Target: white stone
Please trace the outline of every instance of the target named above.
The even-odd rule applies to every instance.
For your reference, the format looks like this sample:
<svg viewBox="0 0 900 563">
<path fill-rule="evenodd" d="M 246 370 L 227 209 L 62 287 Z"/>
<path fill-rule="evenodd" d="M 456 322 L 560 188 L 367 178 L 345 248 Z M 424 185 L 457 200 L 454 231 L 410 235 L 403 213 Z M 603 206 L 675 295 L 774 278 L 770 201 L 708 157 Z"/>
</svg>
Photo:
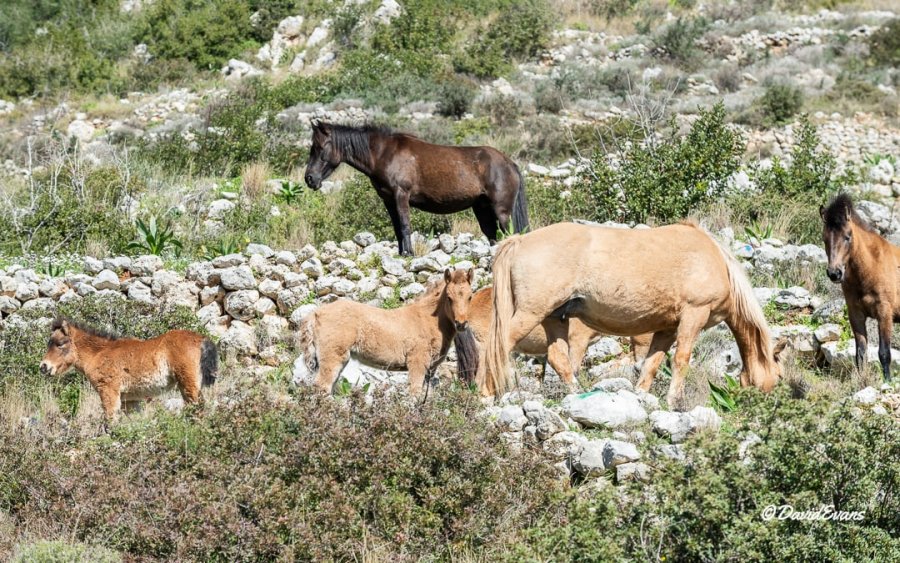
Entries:
<svg viewBox="0 0 900 563">
<path fill-rule="evenodd" d="M 93 287 L 98 290 L 108 289 L 113 290 L 118 290 L 120 286 L 118 275 L 110 269 L 104 269 L 97 275 L 92 283 Z"/>
<path fill-rule="evenodd" d="M 258 286 L 250 266 L 239 266 L 237 267 L 225 268 L 220 271 L 220 283 L 224 289 L 229 291 L 240 290 L 247 290 L 254 289 Z"/>
<path fill-rule="evenodd" d="M 615 393 L 608 393 L 604 391 L 591 392 L 583 396 L 575 395 L 569 395 L 562 401 L 562 414 L 587 427 L 603 427 L 612 429 L 637 424 L 647 419 L 647 414 L 636 395 L 626 390 L 622 390 Z"/>
<path fill-rule="evenodd" d="M 256 316 L 256 312 L 253 306 L 260 297 L 259 292 L 254 289 L 252 290 L 244 290 L 234 291 L 226 295 L 224 303 L 225 311 L 234 318 L 241 321 L 247 321 L 252 319 Z"/>
</svg>

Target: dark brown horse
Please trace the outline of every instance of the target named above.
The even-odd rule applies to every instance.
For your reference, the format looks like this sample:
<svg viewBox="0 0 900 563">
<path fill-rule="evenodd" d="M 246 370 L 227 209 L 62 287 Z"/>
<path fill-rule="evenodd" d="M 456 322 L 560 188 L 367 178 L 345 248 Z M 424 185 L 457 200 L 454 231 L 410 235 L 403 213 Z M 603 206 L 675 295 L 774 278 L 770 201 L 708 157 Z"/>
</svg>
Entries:
<svg viewBox="0 0 900 563">
<path fill-rule="evenodd" d="M 412 255 L 410 219 L 410 206 L 432 213 L 446 214 L 472 208 L 484 234 L 493 242 L 498 239 L 498 230 L 510 233 L 510 219 L 515 232 L 523 232 L 528 228 L 527 202 L 523 177 L 518 168 L 508 157 L 491 147 L 461 147 L 430 144 L 414 136 L 371 126 L 353 127 L 314 121 L 309 161 L 305 173 L 305 180 L 310 189 L 319 190 L 322 182 L 342 163 L 346 163 L 369 177 L 391 218 L 401 254 Z"/>
<path fill-rule="evenodd" d="M 848 195 L 840 194 L 826 207 L 819 208 L 824 224 L 823 237 L 828 258 L 827 275 L 833 282 L 841 284 L 847 306 L 850 324 L 855 337 L 856 347 L 856 367 L 861 370 L 867 363 L 867 341 L 866 318 L 873 318 L 877 320 L 879 332 L 879 357 L 885 381 L 890 381 L 891 343 L 893 324 L 900 321 L 900 249 L 888 242 L 858 216 Z"/>
</svg>

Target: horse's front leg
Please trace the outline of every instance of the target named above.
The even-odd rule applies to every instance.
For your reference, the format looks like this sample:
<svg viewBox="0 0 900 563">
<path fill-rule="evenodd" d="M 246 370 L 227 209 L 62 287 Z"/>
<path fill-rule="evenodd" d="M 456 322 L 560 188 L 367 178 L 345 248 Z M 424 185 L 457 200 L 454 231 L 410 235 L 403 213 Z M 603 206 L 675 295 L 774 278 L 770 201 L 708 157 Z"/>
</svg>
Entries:
<svg viewBox="0 0 900 563">
<path fill-rule="evenodd" d="M 860 372 L 867 366 L 867 341 L 866 318 L 865 314 L 861 308 L 855 307 L 848 302 L 848 312 L 850 325 L 855 339 L 856 349 L 855 362 L 857 370 Z"/>
<path fill-rule="evenodd" d="M 881 364 L 883 374 L 884 382 L 889 382 L 891 379 L 890 368 L 891 370 L 891 339 L 893 327 L 893 311 L 890 309 L 879 311 L 878 321 L 879 337 L 879 360 Z"/>
<path fill-rule="evenodd" d="M 395 195 L 396 211 L 398 216 L 399 226 L 399 233 L 398 237 L 402 237 L 401 250 L 400 254 L 410 256 L 414 253 L 412 251 L 410 217 L 409 198 L 409 192 L 401 188 L 398 188 Z"/>
</svg>

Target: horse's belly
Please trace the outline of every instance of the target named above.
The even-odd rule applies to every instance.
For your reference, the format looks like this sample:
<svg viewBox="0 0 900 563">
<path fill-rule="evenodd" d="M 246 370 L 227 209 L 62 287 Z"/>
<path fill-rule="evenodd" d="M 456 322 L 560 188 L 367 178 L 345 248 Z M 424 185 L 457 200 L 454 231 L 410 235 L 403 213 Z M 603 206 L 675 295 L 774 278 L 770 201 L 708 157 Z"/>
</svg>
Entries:
<svg viewBox="0 0 900 563">
<path fill-rule="evenodd" d="M 158 395 L 174 387 L 175 383 L 174 378 L 167 364 L 159 365 L 155 370 L 139 374 L 127 374 L 123 379 L 120 390 L 121 394 L 130 398 L 146 398 Z"/>
<path fill-rule="evenodd" d="M 423 197 L 411 197 L 410 204 L 416 208 L 430 213 L 443 214 L 455 213 L 471 207 L 476 197 L 471 197 L 449 196 L 445 198 Z"/>
</svg>

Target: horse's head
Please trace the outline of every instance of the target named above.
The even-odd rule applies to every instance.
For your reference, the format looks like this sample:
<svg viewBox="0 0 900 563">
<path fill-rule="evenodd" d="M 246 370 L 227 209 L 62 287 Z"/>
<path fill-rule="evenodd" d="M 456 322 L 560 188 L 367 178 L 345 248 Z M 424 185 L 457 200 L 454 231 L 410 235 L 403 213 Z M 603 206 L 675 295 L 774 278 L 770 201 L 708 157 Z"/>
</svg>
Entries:
<svg viewBox="0 0 900 563">
<path fill-rule="evenodd" d="M 78 361 L 78 354 L 72 338 L 72 328 L 68 321 L 59 319 L 53 322 L 47 350 L 40 364 L 40 370 L 42 374 L 52 376 L 61 375 L 70 369 Z"/>
<path fill-rule="evenodd" d="M 474 268 L 467 270 L 445 270 L 444 279 L 446 283 L 444 305 L 445 309 L 443 313 L 454 322 L 455 330 L 462 331 L 468 327 L 469 307 L 472 297 L 472 290 L 471 285 L 474 274 Z"/>
<path fill-rule="evenodd" d="M 840 194 L 826 207 L 820 207 L 820 214 L 824 223 L 823 236 L 828 262 L 826 272 L 830 280 L 839 284 L 844 278 L 847 262 L 854 242 L 852 217 L 854 212 L 851 199 L 845 194 Z"/>
<path fill-rule="evenodd" d="M 309 158 L 304 177 L 306 183 L 311 189 L 316 190 L 320 189 L 323 180 L 327 179 L 341 163 L 341 155 L 333 139 L 333 130 L 330 124 L 316 121 L 313 125 L 312 141 Z"/>
</svg>

